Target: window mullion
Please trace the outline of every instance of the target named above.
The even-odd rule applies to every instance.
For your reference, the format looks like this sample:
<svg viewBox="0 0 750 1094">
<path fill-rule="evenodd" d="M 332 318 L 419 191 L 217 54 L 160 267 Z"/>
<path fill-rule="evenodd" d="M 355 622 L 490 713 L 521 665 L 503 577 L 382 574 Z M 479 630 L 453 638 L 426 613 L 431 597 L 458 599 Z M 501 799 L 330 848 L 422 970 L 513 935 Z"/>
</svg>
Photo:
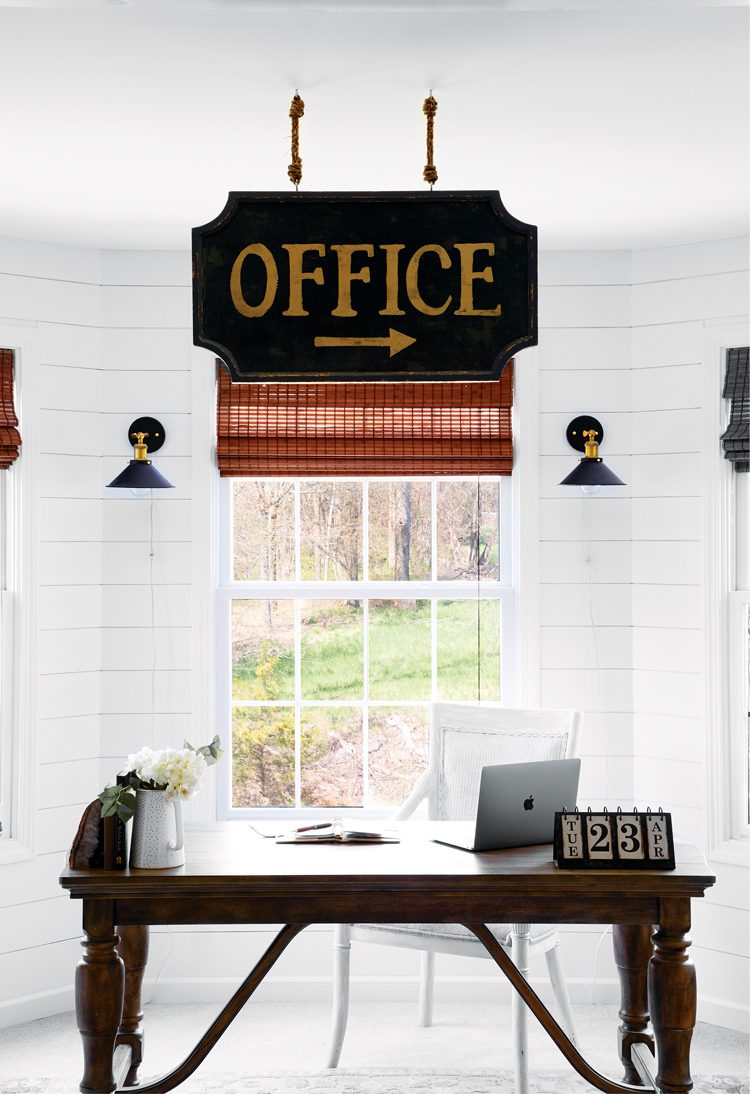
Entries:
<svg viewBox="0 0 750 1094">
<path fill-rule="evenodd" d="M 369 786 L 368 758 L 369 752 L 369 603 L 369 599 L 365 598 L 363 602 L 363 695 L 362 718 L 362 770 L 363 774 L 362 793 L 362 801 L 365 806 L 369 804 L 369 796 L 368 792 Z"/>
<path fill-rule="evenodd" d="M 294 704 L 295 778 L 295 808 L 301 808 L 301 602 L 298 596 L 294 597 L 294 663 L 295 667 Z M 301 582 L 301 485 L 299 481 L 294 482 L 294 524 L 295 546 L 295 583 Z"/>
<path fill-rule="evenodd" d="M 294 600 L 294 630 L 295 672 L 294 730 L 295 748 L 295 808 L 301 808 L 301 602 L 298 598 Z"/>
</svg>

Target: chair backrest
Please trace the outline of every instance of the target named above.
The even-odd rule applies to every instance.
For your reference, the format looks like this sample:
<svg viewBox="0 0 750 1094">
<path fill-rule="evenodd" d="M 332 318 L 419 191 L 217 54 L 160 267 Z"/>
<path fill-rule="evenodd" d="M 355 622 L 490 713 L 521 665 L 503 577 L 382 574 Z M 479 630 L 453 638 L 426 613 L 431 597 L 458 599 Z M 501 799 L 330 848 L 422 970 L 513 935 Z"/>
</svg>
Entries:
<svg viewBox="0 0 750 1094">
<path fill-rule="evenodd" d="M 472 820 L 476 815 L 481 769 L 483 765 L 569 758 L 577 755 L 582 712 L 575 710 L 525 710 L 453 703 L 432 703 L 431 708 L 428 805 L 428 817 L 433 820 Z"/>
</svg>

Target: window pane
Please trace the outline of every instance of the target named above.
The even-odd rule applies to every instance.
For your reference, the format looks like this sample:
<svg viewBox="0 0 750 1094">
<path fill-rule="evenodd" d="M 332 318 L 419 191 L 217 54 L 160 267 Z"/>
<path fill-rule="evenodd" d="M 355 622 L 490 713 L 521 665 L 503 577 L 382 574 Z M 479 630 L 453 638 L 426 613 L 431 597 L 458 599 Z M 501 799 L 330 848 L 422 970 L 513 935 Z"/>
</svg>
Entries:
<svg viewBox="0 0 750 1094">
<path fill-rule="evenodd" d="M 327 699 L 363 698 L 363 613 L 360 601 L 330 600 L 302 601 L 301 608 L 301 693 L 303 699 Z"/>
<path fill-rule="evenodd" d="M 358 806 L 363 805 L 362 742 L 362 713 L 360 708 L 308 708 L 301 711 L 301 805 L 306 806 L 333 807 Z"/>
<path fill-rule="evenodd" d="M 242 481 L 233 482 L 233 565 L 234 581 L 289 581 L 295 578 L 294 494 L 294 482 L 280 480 L 254 481 Z"/>
<path fill-rule="evenodd" d="M 445 481 L 437 483 L 437 534 L 438 544 L 437 575 L 439 580 L 476 580 L 478 565 L 481 577 L 496 580 L 499 574 L 499 485 L 495 482 L 481 482 L 477 498 L 477 481 Z M 477 556 L 477 507 L 479 501 L 479 560 Z"/>
<path fill-rule="evenodd" d="M 232 605 L 232 695 L 234 700 L 294 699 L 294 602 L 283 600 L 233 600 Z"/>
<path fill-rule="evenodd" d="M 232 807 L 295 807 L 295 728 L 294 709 L 290 707 L 276 707 L 235 708 L 233 713 L 232 772 Z"/>
<path fill-rule="evenodd" d="M 477 638 L 477 600 L 438 601 L 437 652 L 438 697 L 442 699 L 455 700 L 476 700 L 479 696 L 483 700 L 498 700 L 500 696 L 500 639 L 501 601 L 497 599 L 480 601 L 480 623 L 481 673 L 477 666 L 478 643 Z"/>
<path fill-rule="evenodd" d="M 362 485 L 357 482 L 302 482 L 300 500 L 301 542 L 301 576 L 303 580 L 326 581 L 354 581 L 362 578 Z"/>
<path fill-rule="evenodd" d="M 368 747 L 368 805 L 372 807 L 395 807 L 405 800 L 419 777 L 426 768 L 429 718 L 427 706 L 411 707 L 370 707 L 369 716 Z"/>
<path fill-rule="evenodd" d="M 369 486 L 369 579 L 374 580 L 424 580 L 430 578 L 431 530 L 431 488 L 428 482 L 372 482 Z"/>
<path fill-rule="evenodd" d="M 431 617 L 430 602 L 426 600 L 370 600 L 369 608 L 369 696 L 379 700 L 418 699 L 429 699 L 431 695 Z"/>
</svg>

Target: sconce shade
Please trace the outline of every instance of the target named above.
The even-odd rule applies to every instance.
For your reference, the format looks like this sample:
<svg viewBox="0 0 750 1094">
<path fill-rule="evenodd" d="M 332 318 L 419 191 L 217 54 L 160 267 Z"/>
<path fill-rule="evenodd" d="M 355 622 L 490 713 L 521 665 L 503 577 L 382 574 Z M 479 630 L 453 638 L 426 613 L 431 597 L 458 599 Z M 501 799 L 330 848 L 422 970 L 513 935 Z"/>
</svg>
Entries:
<svg viewBox="0 0 750 1094">
<path fill-rule="evenodd" d="M 128 434 L 130 442 L 134 447 L 134 457 L 125 469 L 110 482 L 106 487 L 142 490 L 173 488 L 172 484 L 153 466 L 147 456 L 148 452 L 158 450 L 163 445 L 165 437 L 164 428 L 160 422 L 150 417 L 142 417 L 131 423 Z"/>
<path fill-rule="evenodd" d="M 173 488 L 173 486 L 150 461 L 133 459 L 120 474 L 106 486 L 110 487 L 136 489 L 152 489 Z"/>
<path fill-rule="evenodd" d="M 622 486 L 626 485 L 617 475 L 608 468 L 598 453 L 598 447 L 604 437 L 604 430 L 601 421 L 587 414 L 577 416 L 570 422 L 566 431 L 566 438 L 571 447 L 585 454 L 576 467 L 561 481 L 560 485 L 578 486 L 586 493 L 595 493 L 600 486 Z"/>
<path fill-rule="evenodd" d="M 572 472 L 561 481 L 560 485 L 583 486 L 623 486 L 626 484 L 615 474 L 610 470 L 601 458 L 589 458 L 583 457 Z"/>
</svg>

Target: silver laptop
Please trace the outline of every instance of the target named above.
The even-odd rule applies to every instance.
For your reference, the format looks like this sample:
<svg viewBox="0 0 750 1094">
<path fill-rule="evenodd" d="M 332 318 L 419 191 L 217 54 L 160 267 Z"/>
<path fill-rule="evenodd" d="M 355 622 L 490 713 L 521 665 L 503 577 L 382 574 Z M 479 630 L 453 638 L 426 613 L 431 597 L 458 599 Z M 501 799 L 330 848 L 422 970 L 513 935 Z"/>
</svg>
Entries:
<svg viewBox="0 0 750 1094">
<path fill-rule="evenodd" d="M 581 759 L 569 759 L 483 766 L 481 776 L 476 821 L 441 825 L 441 834 L 434 841 L 473 851 L 485 851 L 552 842 L 554 831 L 554 813 L 564 808 L 573 809 L 576 804 Z"/>
</svg>

